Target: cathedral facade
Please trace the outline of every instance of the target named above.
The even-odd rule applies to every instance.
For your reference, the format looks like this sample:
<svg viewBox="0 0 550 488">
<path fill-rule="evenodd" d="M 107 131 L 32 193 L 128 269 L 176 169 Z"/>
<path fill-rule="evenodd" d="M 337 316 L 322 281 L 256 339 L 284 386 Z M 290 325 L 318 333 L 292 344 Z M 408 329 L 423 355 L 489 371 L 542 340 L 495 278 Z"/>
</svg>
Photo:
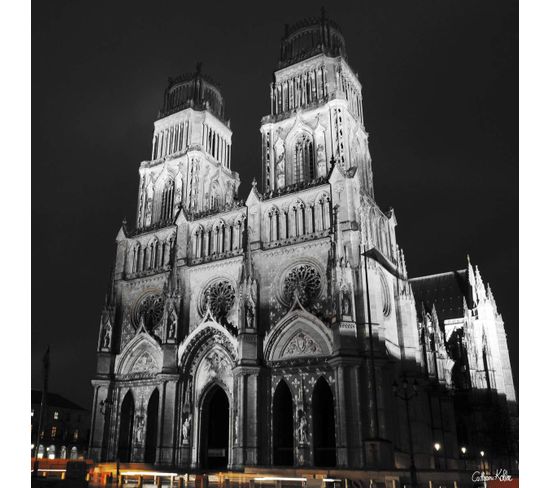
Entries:
<svg viewBox="0 0 550 488">
<path fill-rule="evenodd" d="M 514 456 L 515 394 L 503 322 L 491 292 L 469 260 L 464 270 L 417 278 L 408 277 L 404 253 L 397 243 L 395 211 L 381 209 L 375 201 L 368 134 L 365 130 L 361 83 L 347 60 L 344 37 L 336 24 L 323 16 L 285 28 L 280 57 L 270 88 L 271 112 L 261 120 L 261 184 L 254 181 L 245 201 L 238 199 L 239 175 L 231 169 L 232 133 L 219 87 L 200 71 L 170 80 L 154 128 L 151 159 L 140 163 L 136 225 L 132 230 L 125 221 L 118 234 L 115 264 L 99 327 L 90 448 L 91 457 L 98 461 L 136 462 L 182 469 L 240 469 L 257 466 L 327 467 L 371 470 L 409 468 L 412 450 L 417 469 L 457 469 L 465 448 L 471 457 L 482 449 L 499 459 Z M 503 446 L 489 424 L 497 418 L 511 428 Z"/>
</svg>

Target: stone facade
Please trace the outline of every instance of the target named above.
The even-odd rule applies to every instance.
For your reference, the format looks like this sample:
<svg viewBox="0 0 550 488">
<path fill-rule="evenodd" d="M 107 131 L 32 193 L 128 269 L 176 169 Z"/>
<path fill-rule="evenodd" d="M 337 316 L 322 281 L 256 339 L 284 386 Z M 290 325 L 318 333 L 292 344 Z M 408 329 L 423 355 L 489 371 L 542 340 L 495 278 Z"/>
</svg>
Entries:
<svg viewBox="0 0 550 488">
<path fill-rule="evenodd" d="M 440 467 L 433 445 L 439 442 L 447 469 L 457 467 L 461 446 L 490 451 L 491 433 L 481 437 L 475 426 L 482 421 L 487 404 L 500 408 L 513 429 L 515 395 L 502 320 L 490 292 L 470 265 L 460 292 L 463 301 L 456 314 L 438 318 L 441 301 L 430 301 L 430 277 L 408 279 L 404 254 L 397 244 L 395 211 L 383 211 L 374 200 L 372 165 L 364 124 L 361 84 L 347 61 L 343 37 L 336 24 L 322 17 L 287 28 L 271 90 L 271 114 L 261 120 L 263 193 L 254 182 L 245 202 L 237 199 L 239 176 L 231 170 L 231 131 L 219 88 L 199 71 L 171 80 L 154 130 L 152 160 L 141 162 L 136 229 L 131 231 L 125 222 L 117 235 L 116 263 L 100 322 L 90 453 L 97 461 L 120 460 L 186 468 L 265 466 L 330 466 L 359 469 L 407 468 L 409 444 L 406 405 L 392 393 L 392 384 L 405 376 L 418 384 L 418 394 L 410 401 L 412 439 L 418 468 Z"/>
</svg>

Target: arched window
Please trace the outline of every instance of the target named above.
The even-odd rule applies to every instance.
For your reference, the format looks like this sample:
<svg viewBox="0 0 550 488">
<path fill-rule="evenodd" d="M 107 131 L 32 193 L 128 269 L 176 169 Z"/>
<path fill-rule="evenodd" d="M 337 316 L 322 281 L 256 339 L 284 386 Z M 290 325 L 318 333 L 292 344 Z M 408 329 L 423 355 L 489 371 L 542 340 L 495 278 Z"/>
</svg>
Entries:
<svg viewBox="0 0 550 488">
<path fill-rule="evenodd" d="M 162 194 L 161 207 L 161 211 L 160 220 L 163 221 L 170 220 L 173 216 L 174 199 L 174 195 L 175 185 L 174 180 L 169 180 L 166 184 L 163 190 Z"/>
<path fill-rule="evenodd" d="M 302 134 L 296 141 L 294 152 L 294 183 L 298 183 L 307 179 L 308 180 L 313 179 L 315 175 L 314 168 L 314 163 L 313 142 L 306 134 Z"/>
</svg>

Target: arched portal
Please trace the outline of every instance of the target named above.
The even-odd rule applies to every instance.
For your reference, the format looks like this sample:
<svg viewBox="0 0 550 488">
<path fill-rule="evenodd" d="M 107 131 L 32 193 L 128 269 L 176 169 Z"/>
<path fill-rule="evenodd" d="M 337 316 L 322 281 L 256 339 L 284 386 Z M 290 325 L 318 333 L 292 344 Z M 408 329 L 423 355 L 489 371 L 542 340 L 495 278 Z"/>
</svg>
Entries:
<svg viewBox="0 0 550 488">
<path fill-rule="evenodd" d="M 294 446 L 293 423 L 293 404 L 292 395 L 287 384 L 282 380 L 277 387 L 274 395 L 273 404 L 273 465 L 278 466 L 290 466 L 294 465 Z"/>
<path fill-rule="evenodd" d="M 131 458 L 134 409 L 135 411 L 133 395 L 130 390 L 128 391 L 122 403 L 120 415 L 118 450 L 118 459 L 122 462 L 130 462 Z"/>
<path fill-rule="evenodd" d="M 226 468 L 228 463 L 229 435 L 229 403 L 228 398 L 224 390 L 219 385 L 214 385 L 208 392 L 204 398 L 201 410 L 201 467 L 210 469 L 217 468 Z"/>
<path fill-rule="evenodd" d="M 154 464 L 156 460 L 157 436 L 158 426 L 159 390 L 155 389 L 151 395 L 148 403 L 147 414 L 146 436 L 145 441 L 145 445 L 144 462 Z"/>
<path fill-rule="evenodd" d="M 312 405 L 313 409 L 313 443 L 314 465 L 322 467 L 331 467 L 336 466 L 335 434 L 334 405 L 332 392 L 325 379 L 322 376 L 317 382 L 313 391 Z"/>
</svg>

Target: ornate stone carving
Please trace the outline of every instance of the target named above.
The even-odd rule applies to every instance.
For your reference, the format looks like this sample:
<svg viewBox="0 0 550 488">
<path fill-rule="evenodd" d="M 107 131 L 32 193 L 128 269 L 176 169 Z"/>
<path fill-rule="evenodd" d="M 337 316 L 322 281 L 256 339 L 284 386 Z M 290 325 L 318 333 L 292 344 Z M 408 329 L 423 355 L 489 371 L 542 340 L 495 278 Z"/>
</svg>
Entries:
<svg viewBox="0 0 550 488">
<path fill-rule="evenodd" d="M 321 353 L 321 349 L 317 343 L 308 335 L 303 332 L 299 332 L 293 337 L 286 347 L 283 353 L 282 357 L 288 357 L 306 355 L 312 355 Z"/>
<path fill-rule="evenodd" d="M 132 326 L 129 311 L 127 310 L 124 315 L 122 324 L 121 343 L 121 348 L 122 350 L 135 335 L 135 328 Z"/>
<path fill-rule="evenodd" d="M 134 308 L 134 324 L 139 324 L 142 316 L 143 317 L 145 326 L 149 331 L 154 330 L 158 325 L 162 317 L 164 308 L 164 298 L 162 294 L 147 294 L 141 298 Z"/>
<path fill-rule="evenodd" d="M 222 323 L 227 317 L 235 302 L 235 288 L 229 280 L 223 279 L 210 284 L 203 291 L 199 304 L 199 314 L 204 315 L 207 308 L 207 304 L 209 303 L 211 312 L 215 319 Z"/>
<path fill-rule="evenodd" d="M 299 264 L 289 271 L 283 280 L 282 298 L 286 305 L 292 305 L 296 291 L 301 303 L 305 306 L 310 305 L 314 300 L 318 298 L 322 290 L 321 276 L 318 270 L 308 264 Z"/>
<path fill-rule="evenodd" d="M 214 375 L 218 375 L 223 374 L 228 371 L 231 367 L 228 361 L 223 355 L 216 351 L 210 353 L 206 358 L 206 363 L 208 370 L 214 374 Z"/>
<path fill-rule="evenodd" d="M 158 371 L 158 365 L 154 358 L 153 358 L 149 352 L 146 351 L 137 359 L 132 368 L 131 373 L 145 373 L 149 374 Z"/>
</svg>

